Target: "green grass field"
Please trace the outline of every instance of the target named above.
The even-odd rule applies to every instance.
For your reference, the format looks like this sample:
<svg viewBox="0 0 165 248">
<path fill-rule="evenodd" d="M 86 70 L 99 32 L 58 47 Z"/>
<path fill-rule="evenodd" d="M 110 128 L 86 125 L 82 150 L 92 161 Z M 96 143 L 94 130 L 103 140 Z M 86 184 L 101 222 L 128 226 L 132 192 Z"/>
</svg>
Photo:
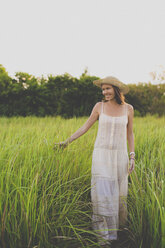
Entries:
<svg viewBox="0 0 165 248">
<path fill-rule="evenodd" d="M 98 247 L 96 236 L 91 227 L 91 216 L 90 187 L 92 154 L 94 142 L 96 137 L 98 123 L 94 124 L 88 132 L 68 146 L 65 150 L 52 150 L 54 142 L 63 141 L 76 131 L 88 118 L 76 118 L 65 120 L 59 117 L 55 118 L 50 117 L 46 118 L 26 117 L 27 118 L 0 118 L 0 138 L 1 142 L 0 155 L 0 247 L 7 248 L 18 248 L 31 247 L 36 248 L 69 247 L 73 248 L 84 247 Z M 117 247 L 138 248 L 161 248 L 165 247 L 165 212 L 164 204 L 165 200 L 165 186 L 164 182 L 165 170 L 165 118 L 158 118 L 149 116 L 144 118 L 134 118 L 134 126 L 136 161 L 136 169 L 129 178 L 128 212 L 128 230 L 125 234 L 123 244 Z"/>
</svg>

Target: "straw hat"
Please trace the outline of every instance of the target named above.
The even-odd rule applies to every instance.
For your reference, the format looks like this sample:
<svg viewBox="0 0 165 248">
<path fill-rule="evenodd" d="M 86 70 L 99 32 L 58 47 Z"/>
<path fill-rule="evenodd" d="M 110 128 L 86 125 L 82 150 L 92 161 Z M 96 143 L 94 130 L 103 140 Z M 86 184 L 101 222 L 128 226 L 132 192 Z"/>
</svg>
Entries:
<svg viewBox="0 0 165 248">
<path fill-rule="evenodd" d="M 116 78 L 112 76 L 108 76 L 108 77 L 101 79 L 92 81 L 94 82 L 92 83 L 101 88 L 102 84 L 109 84 L 115 86 L 117 86 L 123 94 L 127 94 L 129 90 L 129 87 L 125 84 L 121 82 L 121 81 Z"/>
</svg>

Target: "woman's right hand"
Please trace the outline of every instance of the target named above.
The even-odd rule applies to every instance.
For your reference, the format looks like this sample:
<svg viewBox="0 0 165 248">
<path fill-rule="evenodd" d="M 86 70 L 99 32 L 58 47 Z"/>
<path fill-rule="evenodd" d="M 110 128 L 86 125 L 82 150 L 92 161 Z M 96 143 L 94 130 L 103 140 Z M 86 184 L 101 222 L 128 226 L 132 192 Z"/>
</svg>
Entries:
<svg viewBox="0 0 165 248">
<path fill-rule="evenodd" d="M 55 143 L 53 149 L 55 149 L 55 150 L 59 148 L 62 148 L 63 149 L 67 147 L 68 146 L 68 142 L 64 141 L 64 142 Z"/>
</svg>

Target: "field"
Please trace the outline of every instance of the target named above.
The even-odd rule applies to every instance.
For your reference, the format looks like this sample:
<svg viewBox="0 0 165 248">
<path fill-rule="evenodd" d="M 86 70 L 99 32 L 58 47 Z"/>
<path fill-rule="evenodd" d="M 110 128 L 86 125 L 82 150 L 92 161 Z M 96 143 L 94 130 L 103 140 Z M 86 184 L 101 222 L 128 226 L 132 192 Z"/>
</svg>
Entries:
<svg viewBox="0 0 165 248">
<path fill-rule="evenodd" d="M 1 143 L 0 154 L 0 247 L 7 248 L 22 248 L 26 247 L 33 248 L 56 248 L 98 247 L 96 236 L 91 227 L 91 213 L 90 190 L 91 169 L 92 151 L 97 132 L 97 123 L 83 136 L 78 139 L 71 144 L 64 150 L 53 150 L 53 146 L 54 142 L 63 141 L 76 131 L 85 121 L 87 118 L 75 118 L 66 120 L 59 117 L 53 118 L 49 117 L 43 118 L 30 117 L 20 118 L 0 118 L 0 139 Z M 165 200 L 165 186 L 164 182 L 165 170 L 165 118 L 148 117 L 134 119 L 134 126 L 136 161 L 136 169 L 129 178 L 128 213 L 128 225 L 124 237 L 123 244 L 120 244 L 116 247 L 139 248 L 161 248 L 165 247 L 165 212 L 164 204 Z"/>
</svg>

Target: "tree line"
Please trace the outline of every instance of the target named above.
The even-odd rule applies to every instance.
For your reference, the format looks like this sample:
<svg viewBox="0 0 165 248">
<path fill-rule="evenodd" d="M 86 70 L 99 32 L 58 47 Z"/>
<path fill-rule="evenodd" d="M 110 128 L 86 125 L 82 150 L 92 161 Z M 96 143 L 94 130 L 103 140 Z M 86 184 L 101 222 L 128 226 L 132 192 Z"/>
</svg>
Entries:
<svg viewBox="0 0 165 248">
<path fill-rule="evenodd" d="M 9 117 L 14 116 L 28 116 L 32 115 L 39 116 L 55 116 L 59 115 L 65 118 L 85 116 L 89 116 L 93 107 L 97 101 L 101 101 L 103 97 L 100 89 L 93 84 L 94 79 L 95 81 L 99 77 L 88 75 L 87 71 L 83 72 L 79 79 L 75 77 L 73 77 L 66 73 L 63 75 L 54 76 L 50 75 L 46 78 L 42 77 L 38 78 L 23 72 L 17 72 L 13 78 L 9 76 L 5 68 L 0 64 L 0 116 L 5 116 Z M 154 85 L 150 83 L 139 83 L 137 84 L 129 84 L 130 92 L 125 96 L 127 104 L 128 102 L 135 108 L 135 116 L 144 116 L 148 114 L 161 116 L 165 114 L 165 83 Z"/>
</svg>

